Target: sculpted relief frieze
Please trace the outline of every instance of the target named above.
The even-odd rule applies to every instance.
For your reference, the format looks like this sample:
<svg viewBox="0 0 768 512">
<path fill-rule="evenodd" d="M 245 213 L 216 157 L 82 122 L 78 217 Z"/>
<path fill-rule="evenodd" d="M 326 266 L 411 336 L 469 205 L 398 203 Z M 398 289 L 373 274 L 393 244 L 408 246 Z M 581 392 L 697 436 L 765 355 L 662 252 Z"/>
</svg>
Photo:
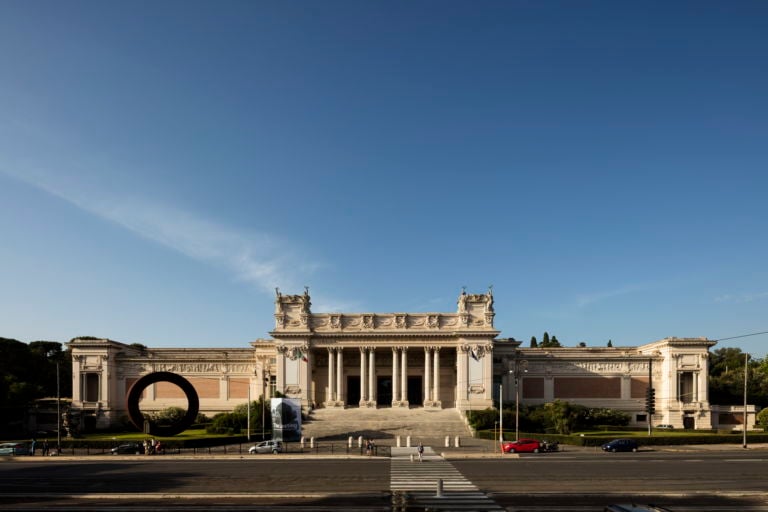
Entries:
<svg viewBox="0 0 768 512">
<path fill-rule="evenodd" d="M 528 372 L 533 374 L 546 373 L 550 372 L 558 374 L 582 374 L 587 373 L 610 374 L 622 373 L 625 374 L 647 374 L 648 370 L 648 362 L 608 361 L 557 361 L 539 362 L 531 361 L 528 365 Z"/>
<path fill-rule="evenodd" d="M 487 318 L 483 316 L 473 317 L 467 313 L 458 314 L 450 313 L 403 313 L 381 314 L 370 313 L 354 314 L 343 314 L 339 313 L 327 314 L 311 314 L 308 321 L 310 327 L 319 332 L 346 331 L 404 330 L 408 329 L 441 330 L 447 330 L 465 327 L 480 327 L 485 328 L 492 327 L 492 318 Z M 290 327 L 300 327 L 299 320 L 286 320 L 283 325 Z"/>
<path fill-rule="evenodd" d="M 155 372 L 167 372 L 183 374 L 220 374 L 236 373 L 240 374 L 247 373 L 252 373 L 254 370 L 254 365 L 249 363 L 229 363 L 207 362 L 154 362 L 143 364 L 134 364 L 126 366 L 126 369 L 136 373 Z"/>
</svg>

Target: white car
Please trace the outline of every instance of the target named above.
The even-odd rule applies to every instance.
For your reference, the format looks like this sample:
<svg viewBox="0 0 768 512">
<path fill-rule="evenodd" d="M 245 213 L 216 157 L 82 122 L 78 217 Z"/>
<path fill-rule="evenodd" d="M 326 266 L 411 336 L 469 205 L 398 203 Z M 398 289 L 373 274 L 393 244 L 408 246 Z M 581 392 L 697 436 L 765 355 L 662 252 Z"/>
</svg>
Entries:
<svg viewBox="0 0 768 512">
<path fill-rule="evenodd" d="M 249 454 L 266 453 L 271 453 L 275 454 L 279 453 L 283 451 L 283 446 L 281 441 L 277 441 L 268 440 L 259 443 L 249 448 Z"/>
<path fill-rule="evenodd" d="M 0 445 L 0 455 L 29 455 L 30 453 L 29 449 L 27 444 L 23 443 L 4 443 Z"/>
</svg>

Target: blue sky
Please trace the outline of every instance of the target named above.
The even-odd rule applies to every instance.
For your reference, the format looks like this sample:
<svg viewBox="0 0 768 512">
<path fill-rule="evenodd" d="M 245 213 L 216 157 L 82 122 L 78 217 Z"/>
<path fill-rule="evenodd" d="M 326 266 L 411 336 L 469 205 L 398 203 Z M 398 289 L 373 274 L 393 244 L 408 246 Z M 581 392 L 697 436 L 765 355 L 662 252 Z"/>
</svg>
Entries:
<svg viewBox="0 0 768 512">
<path fill-rule="evenodd" d="M 272 329 L 274 286 L 293 294 L 309 285 L 315 312 L 454 311 L 461 286 L 480 294 L 492 283 L 501 335 L 526 340 L 548 331 L 566 345 L 638 345 L 668 336 L 722 338 L 768 330 L 768 93 L 768 4 L 762 1 L 722 2 L 434 2 L 123 2 L 0 2 L 0 336 L 28 341 L 91 335 L 159 347 L 241 347 Z M 722 342 L 764 356 L 768 334 Z"/>
</svg>

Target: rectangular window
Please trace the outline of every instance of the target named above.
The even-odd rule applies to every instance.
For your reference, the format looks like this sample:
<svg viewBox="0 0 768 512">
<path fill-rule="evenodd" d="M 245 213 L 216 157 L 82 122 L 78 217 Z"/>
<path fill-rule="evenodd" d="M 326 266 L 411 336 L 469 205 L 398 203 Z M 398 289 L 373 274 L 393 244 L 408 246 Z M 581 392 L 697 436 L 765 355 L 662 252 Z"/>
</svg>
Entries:
<svg viewBox="0 0 768 512">
<path fill-rule="evenodd" d="M 639 423 L 647 423 L 647 415 L 645 414 L 637 414 L 636 417 L 636 422 Z"/>
<path fill-rule="evenodd" d="M 697 401 L 695 385 L 694 372 L 679 372 L 679 396 L 678 400 L 683 403 L 692 403 Z"/>
<path fill-rule="evenodd" d="M 269 387 L 269 396 L 273 398 L 276 394 L 277 386 L 277 377 L 273 375 L 274 376 L 270 376 Z"/>
<path fill-rule="evenodd" d="M 83 375 L 83 402 L 98 402 L 100 399 L 100 375 L 97 373 L 87 373 Z"/>
</svg>

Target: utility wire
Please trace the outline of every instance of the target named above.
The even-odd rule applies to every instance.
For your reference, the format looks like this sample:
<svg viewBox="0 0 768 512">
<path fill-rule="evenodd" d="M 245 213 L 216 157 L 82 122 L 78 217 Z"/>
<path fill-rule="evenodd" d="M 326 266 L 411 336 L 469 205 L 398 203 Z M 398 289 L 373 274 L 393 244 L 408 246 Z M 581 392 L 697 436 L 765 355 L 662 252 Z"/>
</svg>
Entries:
<svg viewBox="0 0 768 512">
<path fill-rule="evenodd" d="M 730 337 L 722 338 L 713 341 L 722 341 L 729 340 L 746 337 L 754 336 L 764 334 L 768 334 L 768 331 L 762 331 L 764 332 L 760 332 L 742 335 Z"/>
</svg>

